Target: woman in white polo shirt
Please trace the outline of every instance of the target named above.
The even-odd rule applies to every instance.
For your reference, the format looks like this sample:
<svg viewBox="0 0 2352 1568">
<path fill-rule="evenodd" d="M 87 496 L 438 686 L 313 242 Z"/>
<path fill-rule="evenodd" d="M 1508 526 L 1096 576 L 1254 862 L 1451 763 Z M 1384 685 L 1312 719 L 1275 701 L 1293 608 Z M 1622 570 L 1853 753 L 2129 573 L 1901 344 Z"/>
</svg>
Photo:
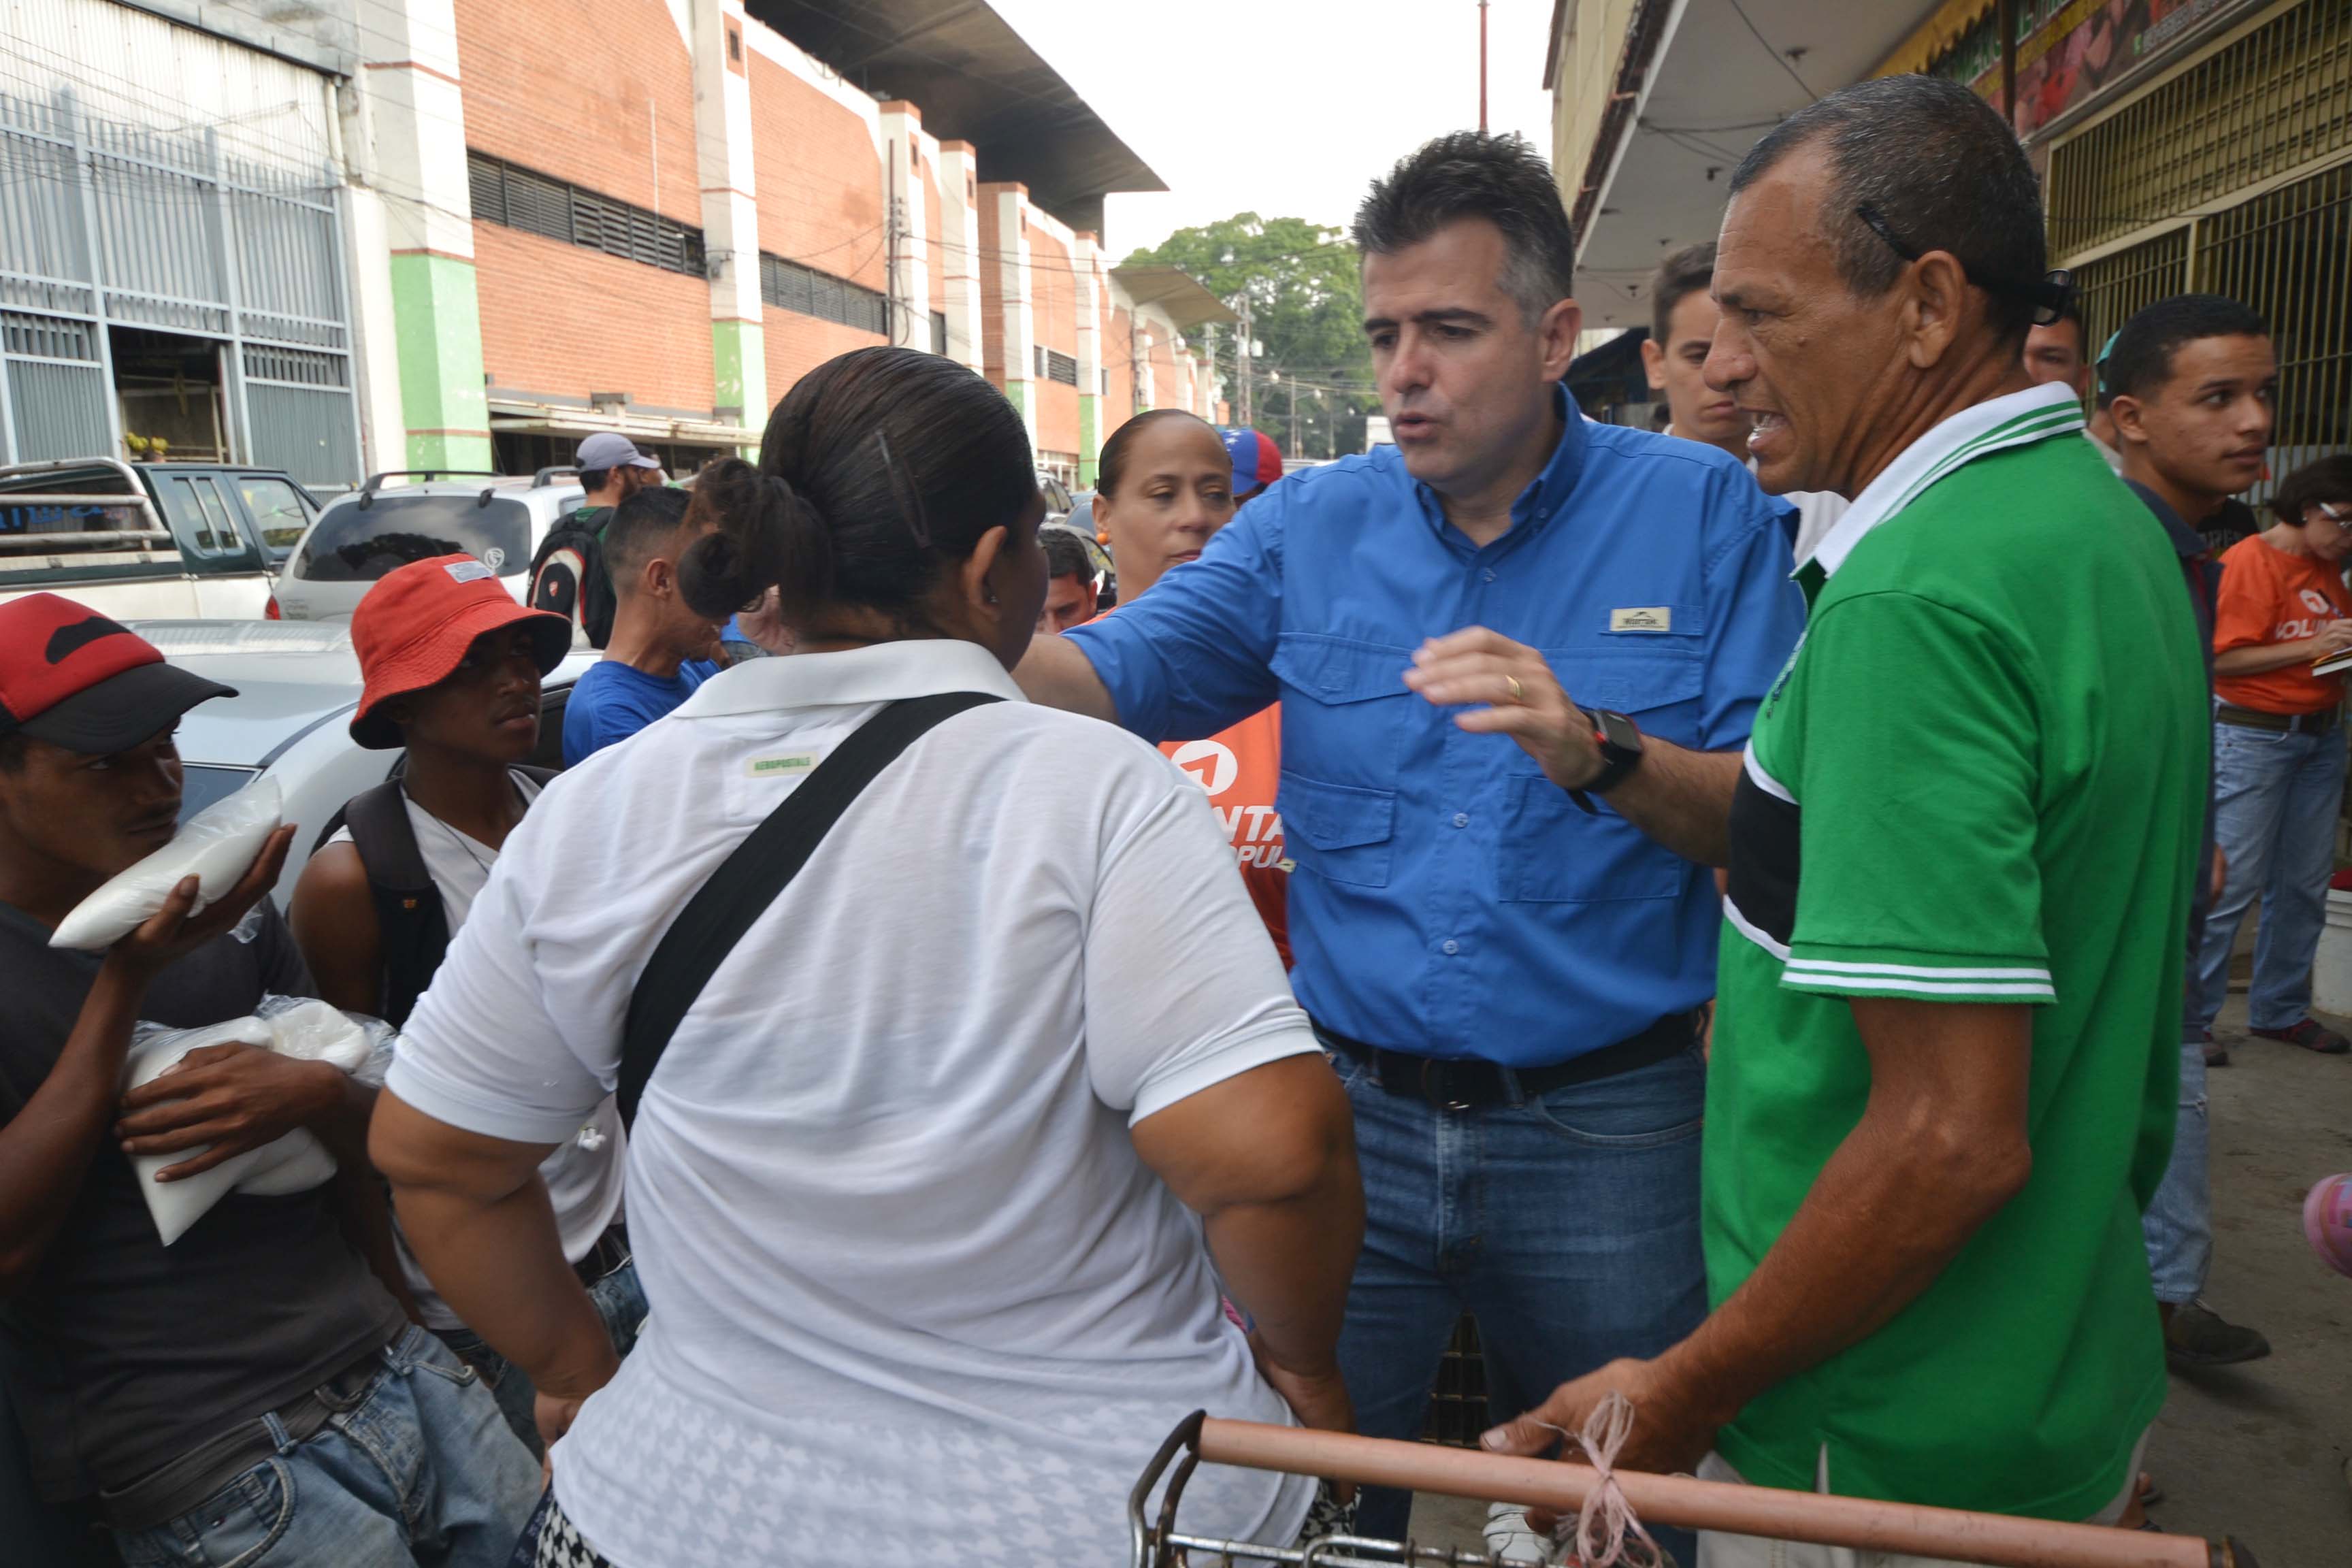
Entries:
<svg viewBox="0 0 2352 1568">
<path fill-rule="evenodd" d="M 556 1479 L 541 1563 L 796 1563 L 929 1560 L 949 1542 L 966 1564 L 1103 1563 L 1125 1555 L 1124 1495 L 1160 1439 L 1189 1411 L 1346 1426 L 1333 1350 L 1363 1211 L 1347 1111 L 1200 792 L 1151 748 L 1109 726 L 1025 704 L 1010 679 L 1042 604 L 1041 502 L 1020 417 L 982 378 L 936 355 L 881 347 L 841 356 L 800 381 L 769 422 L 759 471 L 726 465 L 698 485 L 698 505 L 721 524 L 680 563 L 688 600 L 716 616 L 775 586 L 803 652 L 725 671 L 667 718 L 555 780 L 515 832 L 406 1034 L 373 1136 L 411 1243 L 444 1299 L 539 1387 Z M 885 702 L 951 691 L 994 696 L 925 733 L 857 797 L 700 991 L 646 1089 L 629 1142 L 630 1229 L 651 1317 L 622 1367 L 562 1255 L 532 1168 L 614 1087 L 631 989 L 672 919 L 760 821 Z M 1207 1469 L 1187 1489 L 1188 1526 L 1273 1542 L 1297 1534 L 1312 1488 L 1271 1474 Z M 1247 1339 L 1219 1313 L 1219 1284 L 1255 1324 Z"/>
</svg>

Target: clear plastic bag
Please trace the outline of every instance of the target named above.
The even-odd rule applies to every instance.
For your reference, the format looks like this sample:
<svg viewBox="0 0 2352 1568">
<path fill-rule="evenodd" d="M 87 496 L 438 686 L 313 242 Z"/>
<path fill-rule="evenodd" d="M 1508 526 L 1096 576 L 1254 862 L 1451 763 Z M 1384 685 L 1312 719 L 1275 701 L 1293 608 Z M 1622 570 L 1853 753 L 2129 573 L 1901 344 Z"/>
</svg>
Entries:
<svg viewBox="0 0 2352 1568">
<path fill-rule="evenodd" d="M 164 1076 L 192 1051 L 235 1041 L 298 1059 L 326 1061 L 362 1082 L 380 1087 L 394 1055 L 394 1030 L 379 1019 L 342 1012 L 320 1000 L 273 995 L 265 998 L 253 1016 L 198 1029 L 173 1030 L 147 1023 L 138 1026 L 125 1063 L 124 1091 Z M 169 1247 L 231 1190 L 259 1195 L 285 1195 L 316 1187 L 333 1176 L 336 1160 L 308 1129 L 297 1128 L 263 1147 L 245 1152 L 204 1173 L 166 1184 L 154 1180 L 157 1171 L 197 1157 L 200 1148 L 130 1158 L 163 1245 Z"/>
<path fill-rule="evenodd" d="M 174 886 L 192 874 L 199 878 L 198 910 L 223 898 L 252 866 L 268 838 L 282 823 L 283 799 L 277 777 L 266 774 L 188 820 L 169 843 L 110 879 L 67 915 L 50 939 L 50 946 L 96 951 L 110 947 L 160 910 Z"/>
</svg>

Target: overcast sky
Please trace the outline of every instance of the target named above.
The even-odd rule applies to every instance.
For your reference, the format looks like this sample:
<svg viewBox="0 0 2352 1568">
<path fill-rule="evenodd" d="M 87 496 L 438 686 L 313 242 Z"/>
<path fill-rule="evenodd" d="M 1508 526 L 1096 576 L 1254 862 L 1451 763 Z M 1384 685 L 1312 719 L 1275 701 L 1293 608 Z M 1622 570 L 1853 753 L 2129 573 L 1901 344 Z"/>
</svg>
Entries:
<svg viewBox="0 0 2352 1568">
<path fill-rule="evenodd" d="M 1345 226 L 1370 181 L 1429 136 L 1477 124 L 1477 0 L 996 0 L 991 3 L 1168 184 L 1168 193 L 1109 196 L 1107 241 L 1115 258 L 1158 243 L 1172 231 L 1248 211 Z M 1489 129 L 1521 132 L 1549 155 L 1551 96 L 1540 82 L 1553 0 L 1493 0 L 1489 12 Z"/>
</svg>

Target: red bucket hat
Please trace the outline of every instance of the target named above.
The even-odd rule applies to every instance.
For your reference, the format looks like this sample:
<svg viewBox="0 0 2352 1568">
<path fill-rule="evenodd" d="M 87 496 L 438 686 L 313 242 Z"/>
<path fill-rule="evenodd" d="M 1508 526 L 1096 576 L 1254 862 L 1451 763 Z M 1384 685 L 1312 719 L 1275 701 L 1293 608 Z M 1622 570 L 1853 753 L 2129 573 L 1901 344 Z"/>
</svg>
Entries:
<svg viewBox="0 0 2352 1568">
<path fill-rule="evenodd" d="M 348 730 L 355 742 L 368 749 L 393 749 L 402 744 L 399 728 L 379 710 L 387 699 L 436 686 L 454 673 L 471 645 L 483 635 L 517 624 L 530 626 L 541 674 L 551 672 L 572 647 L 572 624 L 566 616 L 524 607 L 501 584 L 494 570 L 468 554 L 451 554 L 409 563 L 386 574 L 368 591 L 352 615 L 352 639 L 364 679 L 363 695 Z"/>
</svg>

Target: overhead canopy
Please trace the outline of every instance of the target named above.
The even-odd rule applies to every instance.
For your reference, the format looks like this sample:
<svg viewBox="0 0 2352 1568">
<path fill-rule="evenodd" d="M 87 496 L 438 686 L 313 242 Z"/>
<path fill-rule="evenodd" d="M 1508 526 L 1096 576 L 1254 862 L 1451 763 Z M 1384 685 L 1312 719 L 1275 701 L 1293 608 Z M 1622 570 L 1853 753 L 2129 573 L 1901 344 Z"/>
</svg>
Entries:
<svg viewBox="0 0 2352 1568">
<path fill-rule="evenodd" d="M 746 12 L 866 90 L 916 103 L 931 135 L 974 144 L 981 181 L 1024 183 L 1034 203 L 1076 229 L 1102 233 L 1103 196 L 1109 192 L 1163 192 L 1168 186 L 991 6 L 977 0 L 746 0 Z"/>
<path fill-rule="evenodd" d="M 1231 309 L 1190 274 L 1171 264 L 1114 268 L 1109 275 L 1137 306 L 1152 305 L 1163 310 L 1181 331 L 1205 322 L 1233 322 L 1239 320 Z"/>
<path fill-rule="evenodd" d="M 1730 174 L 1745 153 L 1780 119 L 1821 94 L 1868 77 L 1937 8 L 1932 0 L 1883 0 L 1868 6 L 1831 0 L 1689 0 L 1670 11 L 1674 25 L 1656 50 L 1639 118 L 1626 133 L 1624 152 L 1580 237 L 1576 294 L 1589 327 L 1644 325 L 1650 319 L 1648 279 L 1660 259 L 1670 251 L 1717 237 Z"/>
</svg>

